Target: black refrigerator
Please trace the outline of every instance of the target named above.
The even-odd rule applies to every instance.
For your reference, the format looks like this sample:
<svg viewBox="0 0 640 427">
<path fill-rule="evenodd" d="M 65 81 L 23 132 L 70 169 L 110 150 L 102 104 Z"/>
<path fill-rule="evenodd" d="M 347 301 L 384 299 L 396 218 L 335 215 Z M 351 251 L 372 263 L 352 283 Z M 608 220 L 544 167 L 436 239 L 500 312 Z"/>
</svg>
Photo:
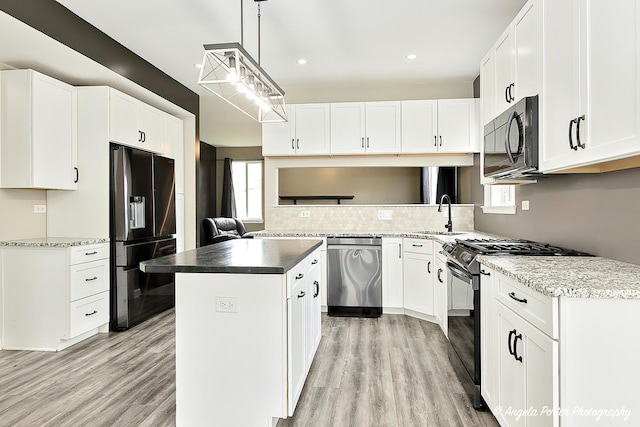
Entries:
<svg viewBox="0 0 640 427">
<path fill-rule="evenodd" d="M 111 264 L 111 314 L 110 329 L 116 331 L 123 331 L 175 305 L 175 287 L 174 274 L 149 274 L 141 272 L 139 268 L 139 262 L 176 253 L 175 184 L 174 160 L 133 148 L 111 144 L 110 216 Z"/>
</svg>

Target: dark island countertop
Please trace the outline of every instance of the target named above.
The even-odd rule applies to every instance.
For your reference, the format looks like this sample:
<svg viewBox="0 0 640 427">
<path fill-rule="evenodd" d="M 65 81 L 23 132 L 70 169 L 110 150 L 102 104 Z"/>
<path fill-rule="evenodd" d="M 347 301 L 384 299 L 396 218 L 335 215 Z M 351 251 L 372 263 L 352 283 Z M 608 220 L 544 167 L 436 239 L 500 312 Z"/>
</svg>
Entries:
<svg viewBox="0 0 640 427">
<path fill-rule="evenodd" d="M 271 239 L 234 239 L 191 250 L 146 261 L 140 263 L 141 270 L 146 273 L 223 273 L 246 274 L 285 274 L 292 268 L 321 245 L 324 241 L 316 239 L 287 240 Z"/>
</svg>

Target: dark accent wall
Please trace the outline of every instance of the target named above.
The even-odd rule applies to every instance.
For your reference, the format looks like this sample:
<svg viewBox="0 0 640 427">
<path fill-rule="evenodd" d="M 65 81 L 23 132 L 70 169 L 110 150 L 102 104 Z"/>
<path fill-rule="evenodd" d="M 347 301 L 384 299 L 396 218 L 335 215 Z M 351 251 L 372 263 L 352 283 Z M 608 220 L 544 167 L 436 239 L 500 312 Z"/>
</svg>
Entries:
<svg viewBox="0 0 640 427">
<path fill-rule="evenodd" d="M 0 9 L 10 15 L 54 39 L 166 99 L 192 113 L 197 117 L 199 113 L 199 96 L 195 93 L 122 45 L 95 27 L 79 17 L 54 0 L 0 0 Z"/>
<path fill-rule="evenodd" d="M 640 265 L 640 237 L 639 231 L 640 203 L 640 169 L 627 170 L 597 174 L 554 175 L 542 178 L 535 184 L 517 186 L 515 191 L 517 211 L 516 215 L 484 214 L 480 207 L 483 203 L 482 187 L 477 180 L 471 192 L 475 207 L 475 230 L 509 237 L 528 239 L 563 246 L 601 256 Z M 524 199 L 530 201 L 530 211 L 521 211 L 521 204 Z M 475 166 L 474 174 L 479 177 L 479 167 Z"/>
<path fill-rule="evenodd" d="M 198 236 L 199 242 L 203 233 L 202 224 L 202 219 L 209 217 L 216 217 L 216 175 L 217 171 L 216 166 L 216 147 L 210 145 L 201 141 L 200 144 L 200 159 L 197 177 L 199 192 L 197 200 L 196 225 L 199 231 Z"/>
</svg>

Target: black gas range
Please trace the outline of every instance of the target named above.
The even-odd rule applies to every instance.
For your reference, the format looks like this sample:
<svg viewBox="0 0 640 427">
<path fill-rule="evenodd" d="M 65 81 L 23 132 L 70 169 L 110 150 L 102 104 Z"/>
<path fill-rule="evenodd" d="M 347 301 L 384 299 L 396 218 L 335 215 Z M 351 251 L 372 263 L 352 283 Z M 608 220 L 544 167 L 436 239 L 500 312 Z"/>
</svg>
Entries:
<svg viewBox="0 0 640 427">
<path fill-rule="evenodd" d="M 480 392 L 481 365 L 480 356 L 480 312 L 481 274 L 480 265 L 476 258 L 479 255 L 536 256 L 590 256 L 590 254 L 552 245 L 525 240 L 495 239 L 458 239 L 454 242 L 448 242 L 443 245 L 442 253 L 447 256 L 448 286 L 449 292 L 456 288 L 459 294 L 461 289 L 469 289 L 468 293 L 474 295 L 469 300 L 469 305 L 463 310 L 450 309 L 448 313 L 448 334 L 450 346 L 449 357 L 465 389 L 469 394 L 476 409 L 484 409 L 485 405 Z"/>
</svg>

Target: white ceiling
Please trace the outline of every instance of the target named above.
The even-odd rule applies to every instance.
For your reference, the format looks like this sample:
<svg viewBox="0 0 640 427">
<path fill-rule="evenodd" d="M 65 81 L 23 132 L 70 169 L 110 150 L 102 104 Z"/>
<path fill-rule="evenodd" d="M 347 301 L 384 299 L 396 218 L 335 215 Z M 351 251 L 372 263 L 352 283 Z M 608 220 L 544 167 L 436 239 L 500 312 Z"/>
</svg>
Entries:
<svg viewBox="0 0 640 427">
<path fill-rule="evenodd" d="M 292 88 L 311 88 L 383 84 L 427 84 L 471 81 L 479 74 L 479 61 L 525 2 L 520 0 L 338 0 L 271 0 L 262 3 L 261 42 L 261 65 L 284 90 Z M 203 44 L 240 41 L 240 0 L 112 0 L 99 2 L 82 0 L 57 0 L 63 5 L 200 95 L 212 96 L 197 86 L 198 71 L 193 65 L 202 61 Z M 257 41 L 257 7 L 254 1 L 244 0 L 244 46 L 255 58 Z M 417 59 L 410 61 L 404 57 L 410 53 L 417 54 Z M 307 65 L 296 64 L 298 58 L 307 58 Z"/>
</svg>

